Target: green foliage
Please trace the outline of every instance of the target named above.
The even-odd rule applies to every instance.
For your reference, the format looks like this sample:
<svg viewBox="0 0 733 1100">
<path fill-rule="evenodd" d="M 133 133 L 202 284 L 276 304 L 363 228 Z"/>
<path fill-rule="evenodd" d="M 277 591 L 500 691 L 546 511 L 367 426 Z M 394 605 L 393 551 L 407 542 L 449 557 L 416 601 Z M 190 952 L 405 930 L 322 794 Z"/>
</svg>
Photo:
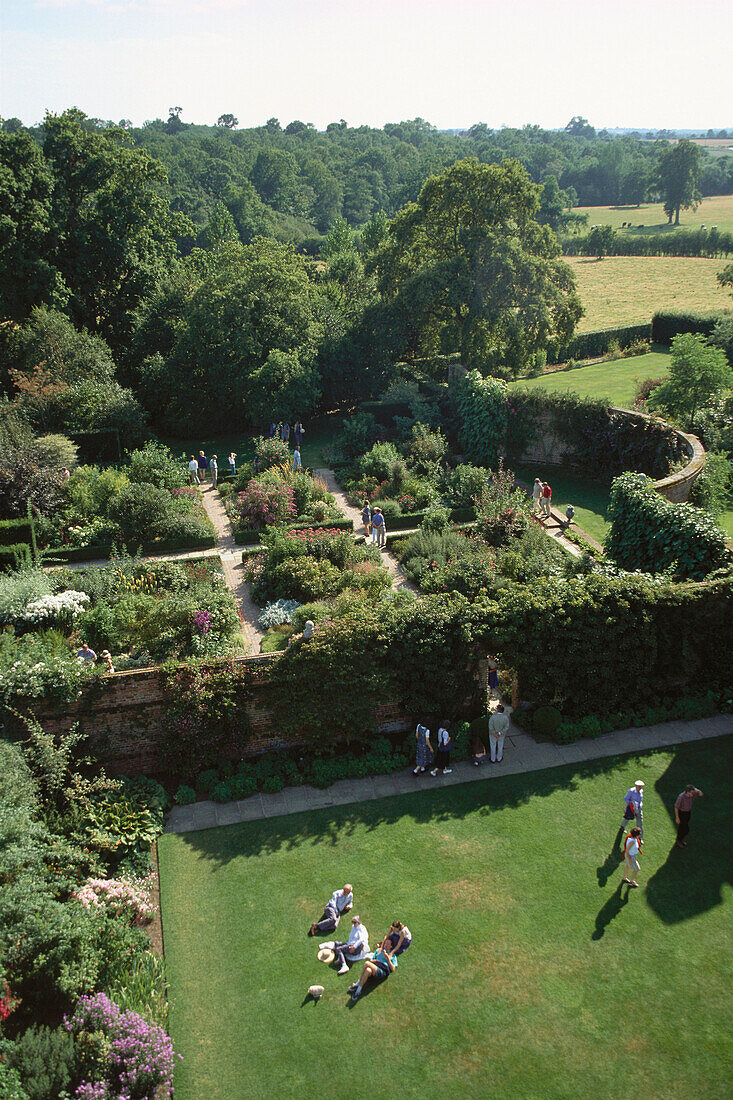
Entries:
<svg viewBox="0 0 733 1100">
<path fill-rule="evenodd" d="M 723 531 L 706 512 L 687 504 L 673 505 L 655 491 L 650 481 L 644 475 L 627 473 L 613 481 L 608 514 L 611 521 L 611 529 L 605 543 L 606 552 L 621 568 L 656 573 L 670 570 L 677 579 L 701 579 L 716 569 L 729 565 L 731 557 Z"/>
<path fill-rule="evenodd" d="M 52 589 L 48 575 L 39 566 L 26 566 L 16 571 L 0 575 L 0 624 L 13 623 L 30 603 L 50 594 Z"/>
<path fill-rule="evenodd" d="M 723 350 L 712 346 L 700 334 L 686 333 L 673 337 L 669 376 L 650 394 L 648 405 L 650 409 L 661 409 L 684 423 L 687 428 L 691 427 L 698 409 L 733 386 L 733 371 Z"/>
<path fill-rule="evenodd" d="M 552 737 L 558 728 L 562 720 L 562 716 L 559 710 L 555 707 L 548 705 L 544 705 L 537 708 L 532 715 L 532 730 L 539 735 L 548 738 Z"/>
<path fill-rule="evenodd" d="M 614 343 L 620 352 L 638 345 L 639 341 L 649 341 L 652 337 L 652 325 L 648 324 L 626 325 L 609 329 L 577 334 L 564 344 L 555 341 L 548 344 L 548 357 L 552 363 L 557 363 L 599 357 L 607 353 Z"/>
<path fill-rule="evenodd" d="M 47 434 L 36 438 L 36 445 L 41 465 L 48 467 L 55 467 L 61 469 L 66 468 L 71 471 L 78 465 L 78 447 L 71 439 L 61 434 Z"/>
<path fill-rule="evenodd" d="M 191 787 L 181 784 L 177 789 L 174 796 L 174 800 L 177 805 L 189 805 L 196 801 L 196 795 L 195 790 Z"/>
<path fill-rule="evenodd" d="M 693 484 L 690 499 L 692 503 L 717 517 L 729 508 L 733 499 L 733 467 L 727 454 L 706 451 L 705 466 Z"/>
<path fill-rule="evenodd" d="M 479 497 L 488 484 L 489 474 L 485 468 L 468 464 L 459 464 L 448 476 L 446 482 L 447 496 L 452 506 L 456 508 L 469 508 L 473 506 L 475 498 Z"/>
<path fill-rule="evenodd" d="M 382 442 L 373 444 L 371 449 L 361 456 L 358 462 L 358 469 L 362 476 L 374 478 L 378 482 L 384 482 L 390 479 L 396 464 L 400 462 L 400 455 L 395 445 L 388 442 Z"/>
<path fill-rule="evenodd" d="M 6 1057 L 9 1065 L 18 1073 L 28 1100 L 59 1100 L 74 1083 L 77 1069 L 77 1054 L 74 1036 L 69 1033 L 63 1025 L 54 1029 L 44 1026 L 32 1025 L 8 1048 Z"/>
<path fill-rule="evenodd" d="M 483 538 L 489 545 L 500 547 L 508 544 L 526 529 L 531 508 L 531 501 L 525 492 L 516 488 L 513 472 L 504 469 L 502 461 L 495 472 L 489 471 L 488 482 L 475 501 L 477 520 L 477 528 Z"/>
<path fill-rule="evenodd" d="M 651 336 L 652 342 L 669 346 L 676 335 L 687 333 L 696 333 L 709 338 L 722 316 L 720 313 L 699 313 L 687 311 L 658 311 L 653 315 Z"/>
<path fill-rule="evenodd" d="M 149 441 L 141 449 L 135 450 L 130 454 L 126 473 L 131 483 L 148 484 L 168 491 L 185 486 L 188 480 L 184 469 L 180 461 L 175 459 L 169 448 L 156 441 Z"/>
<path fill-rule="evenodd" d="M 461 378 L 455 388 L 455 400 L 460 426 L 459 430 L 460 442 L 466 457 L 477 465 L 495 466 L 503 450 L 509 415 L 507 399 L 508 393 L 506 385 L 497 378 L 482 378 L 478 371 L 474 370 Z"/>
<path fill-rule="evenodd" d="M 131 484 L 123 488 L 111 502 L 109 511 L 110 517 L 119 526 L 123 543 L 133 549 L 164 531 L 167 527 L 171 516 L 171 497 L 163 490 L 146 483 L 135 485 Z"/>
</svg>

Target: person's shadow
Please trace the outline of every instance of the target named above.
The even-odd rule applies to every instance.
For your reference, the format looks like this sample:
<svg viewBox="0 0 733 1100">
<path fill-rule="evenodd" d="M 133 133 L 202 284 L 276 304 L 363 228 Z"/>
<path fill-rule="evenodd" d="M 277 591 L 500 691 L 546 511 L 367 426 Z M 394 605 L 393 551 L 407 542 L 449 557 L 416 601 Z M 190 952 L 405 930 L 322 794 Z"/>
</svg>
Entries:
<svg viewBox="0 0 733 1100">
<path fill-rule="evenodd" d="M 591 936 L 591 940 L 600 940 L 605 933 L 606 928 L 628 902 L 629 898 L 630 887 L 620 882 L 616 889 L 598 913 L 596 918 L 594 931 Z"/>
<path fill-rule="evenodd" d="M 613 842 L 611 850 L 602 865 L 597 868 L 596 873 L 600 888 L 603 888 L 622 862 L 623 856 L 619 846 L 624 832 L 623 827 L 620 827 Z"/>
</svg>

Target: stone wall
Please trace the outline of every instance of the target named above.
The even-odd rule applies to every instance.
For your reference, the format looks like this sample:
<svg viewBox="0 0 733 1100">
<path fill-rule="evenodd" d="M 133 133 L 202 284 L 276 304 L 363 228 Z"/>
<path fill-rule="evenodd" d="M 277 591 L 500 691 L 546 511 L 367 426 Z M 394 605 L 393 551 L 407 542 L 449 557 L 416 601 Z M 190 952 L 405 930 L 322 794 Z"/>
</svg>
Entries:
<svg viewBox="0 0 733 1100">
<path fill-rule="evenodd" d="M 159 667 L 110 674 L 97 680 L 88 696 L 81 701 L 62 708 L 44 707 L 37 710 L 37 716 L 48 733 L 58 733 L 69 730 L 76 722 L 88 737 L 95 753 L 111 774 L 146 775 L 164 776 L 166 770 L 165 763 L 158 756 L 156 735 L 164 723 L 167 706 L 164 690 L 164 674 Z M 279 733 L 273 713 L 266 703 L 267 690 L 274 677 L 279 654 L 235 658 L 234 664 L 258 664 L 260 671 L 257 683 L 242 706 L 243 716 L 242 729 L 246 736 L 240 747 L 235 744 L 231 756 L 236 760 L 277 748 L 292 747 L 301 742 L 296 738 L 284 739 Z M 464 690 L 457 718 L 473 718 L 478 714 L 488 686 L 488 667 L 485 659 L 477 657 L 466 670 L 456 669 L 456 677 Z M 384 734 L 407 732 L 414 726 L 417 716 L 406 713 L 394 700 L 383 699 L 374 705 L 373 731 Z"/>
</svg>

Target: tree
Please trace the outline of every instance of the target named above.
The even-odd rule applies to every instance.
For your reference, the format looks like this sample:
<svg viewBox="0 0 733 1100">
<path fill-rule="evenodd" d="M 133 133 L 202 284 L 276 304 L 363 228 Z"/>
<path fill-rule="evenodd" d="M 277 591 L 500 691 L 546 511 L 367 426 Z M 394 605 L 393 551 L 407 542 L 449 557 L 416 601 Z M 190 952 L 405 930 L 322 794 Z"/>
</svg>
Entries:
<svg viewBox="0 0 733 1100">
<path fill-rule="evenodd" d="M 238 126 L 238 120 L 232 113 L 226 113 L 219 116 L 217 120 L 217 126 L 233 129 Z"/>
<path fill-rule="evenodd" d="M 283 130 L 279 121 L 276 117 L 272 117 L 265 123 L 265 128 L 268 133 L 279 133 Z"/>
<path fill-rule="evenodd" d="M 731 292 L 733 295 L 733 264 L 730 264 L 717 273 L 717 280 L 720 286 L 724 288 L 728 287 L 731 288 Z"/>
<path fill-rule="evenodd" d="M 584 137 L 592 140 L 596 135 L 594 127 L 589 124 L 588 120 L 581 116 L 574 116 L 565 126 L 565 133 L 574 137 Z"/>
<path fill-rule="evenodd" d="M 672 354 L 668 379 L 653 390 L 648 400 L 648 408 L 664 410 L 690 428 L 698 410 L 713 398 L 718 396 L 733 385 L 733 370 L 728 362 L 724 351 L 709 345 L 702 335 L 685 332 L 673 338 L 671 346 Z"/>
<path fill-rule="evenodd" d="M 612 226 L 608 225 L 596 225 L 592 227 L 588 237 L 588 247 L 596 256 L 599 261 L 607 254 L 611 245 L 616 237 L 616 233 Z"/>
<path fill-rule="evenodd" d="M 661 155 L 658 168 L 659 178 L 663 194 L 664 210 L 670 224 L 679 225 L 680 209 L 696 209 L 702 199 L 697 187 L 700 158 L 700 149 L 696 144 L 688 139 L 680 139 L 676 144 L 670 147 Z"/>
<path fill-rule="evenodd" d="M 389 236 L 369 265 L 376 267 L 379 289 L 387 302 L 402 301 L 419 333 L 423 354 L 460 349 L 465 365 L 497 366 L 514 374 L 525 367 L 553 334 L 568 340 L 582 312 L 570 268 L 560 259 L 560 246 L 550 228 L 538 225 L 539 191 L 517 160 L 489 165 L 468 158 L 427 180 L 416 202 L 408 204 L 390 223 Z"/>
</svg>

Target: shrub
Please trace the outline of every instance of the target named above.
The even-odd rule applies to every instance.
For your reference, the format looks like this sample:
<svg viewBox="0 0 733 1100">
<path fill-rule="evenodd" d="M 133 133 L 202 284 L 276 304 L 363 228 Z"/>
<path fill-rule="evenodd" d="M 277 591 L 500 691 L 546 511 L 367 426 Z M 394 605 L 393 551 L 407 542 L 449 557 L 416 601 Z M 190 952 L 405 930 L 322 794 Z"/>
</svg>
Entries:
<svg viewBox="0 0 733 1100">
<path fill-rule="evenodd" d="M 705 457 L 705 466 L 693 484 L 690 496 L 690 502 L 717 517 L 729 507 L 733 496 L 733 466 L 727 455 L 708 451 Z"/>
<path fill-rule="evenodd" d="M 174 796 L 174 800 L 177 805 L 188 805 L 194 803 L 196 800 L 196 792 L 192 787 L 181 784 L 177 789 Z"/>
<path fill-rule="evenodd" d="M 488 484 L 489 474 L 485 468 L 462 463 L 454 469 L 448 476 L 446 484 L 447 498 L 453 508 L 467 508 L 472 506 L 475 498 L 480 496 Z"/>
<path fill-rule="evenodd" d="M 450 525 L 450 512 L 448 508 L 436 502 L 430 505 L 426 512 L 421 524 L 425 530 L 439 532 L 447 530 Z"/>
<path fill-rule="evenodd" d="M 685 333 L 696 333 L 706 337 L 710 336 L 721 317 L 720 313 L 705 314 L 687 311 L 658 311 L 653 315 L 651 337 L 652 342 L 666 345 L 670 345 L 675 336 Z"/>
<path fill-rule="evenodd" d="M 258 437 L 255 441 L 255 455 L 257 462 L 257 467 L 260 471 L 291 463 L 291 455 L 288 443 L 276 437 L 268 438 Z"/>
<path fill-rule="evenodd" d="M 231 802 L 233 797 L 230 782 L 220 781 L 213 788 L 211 792 L 211 799 L 216 802 L 221 803 Z"/>
<path fill-rule="evenodd" d="M 283 789 L 285 785 L 284 779 L 278 775 L 273 775 L 264 779 L 262 786 L 263 791 L 266 793 L 277 793 Z"/>
<path fill-rule="evenodd" d="M 706 512 L 687 504 L 673 505 L 655 491 L 651 482 L 645 475 L 629 473 L 613 480 L 608 513 L 612 526 L 605 542 L 606 553 L 624 569 L 655 573 L 671 570 L 678 579 L 702 579 L 714 570 L 728 565 L 731 559 L 724 532 Z"/>
<path fill-rule="evenodd" d="M 31 1100 L 56 1100 L 63 1095 L 69 1094 L 65 1091 L 75 1083 L 77 1052 L 74 1038 L 64 1027 L 52 1028 L 33 1024 L 8 1048 L 6 1057 L 8 1063 L 16 1072 L 22 1082 L 24 1092 L 19 1094 Z M 0 1089 L 0 1095 L 7 1096 L 6 1092 Z"/>
<path fill-rule="evenodd" d="M 539 735 L 545 737 L 552 737 L 556 732 L 562 721 L 562 716 L 559 710 L 555 707 L 548 705 L 544 705 L 537 708 L 532 717 L 532 730 Z"/>
<path fill-rule="evenodd" d="M 140 484 L 146 483 L 168 491 L 185 486 L 188 480 L 187 473 L 182 462 L 176 459 L 168 448 L 159 442 L 149 441 L 141 449 L 135 450 L 130 454 L 127 472 L 130 482 Z"/>
<path fill-rule="evenodd" d="M 110 517 L 119 525 L 123 540 L 127 546 L 136 547 L 161 535 L 165 530 L 171 519 L 171 497 L 165 490 L 156 488 L 147 484 L 129 484 L 111 501 L 109 511 Z"/>
<path fill-rule="evenodd" d="M 648 399 L 652 392 L 665 381 L 665 378 L 652 379 L 648 378 L 636 383 L 635 391 L 634 408 L 644 411 L 646 408 Z"/>
<path fill-rule="evenodd" d="M 65 435 L 57 434 L 47 434 L 37 438 L 35 442 L 39 460 L 42 465 L 59 469 L 67 468 L 70 472 L 78 465 L 78 446 Z"/>
<path fill-rule="evenodd" d="M 376 420 L 372 414 L 367 412 L 359 412 L 350 418 L 344 420 L 341 432 L 336 438 L 334 446 L 337 456 L 343 463 L 350 464 L 366 452 L 375 440 L 377 428 Z"/>
<path fill-rule="evenodd" d="M 358 464 L 358 469 L 362 476 L 373 477 L 380 483 L 388 480 L 396 464 L 400 463 L 400 455 L 393 443 L 386 442 L 374 444 L 370 451 L 360 457 Z"/>
<path fill-rule="evenodd" d="M 274 485 L 265 485 L 254 479 L 249 482 L 244 492 L 238 494 L 237 508 L 242 520 L 247 527 L 258 528 L 284 523 L 295 516 L 294 492 L 291 487 L 282 483 Z"/>
<path fill-rule="evenodd" d="M 465 455 L 471 461 L 481 465 L 495 466 L 503 450 L 509 413 L 507 400 L 508 392 L 506 383 L 492 377 L 484 378 L 475 369 L 462 377 L 455 388 L 455 401 L 459 419 L 459 439 Z"/>
<path fill-rule="evenodd" d="M 397 500 L 389 499 L 380 500 L 380 499 L 377 506 L 381 509 L 386 521 L 396 519 L 402 514 L 402 510 L 401 506 Z"/>
<path fill-rule="evenodd" d="M 23 568 L 11 573 L 0 576 L 0 624 L 7 624 L 16 621 L 30 604 L 51 594 L 51 585 L 48 577 L 42 568 L 33 566 Z"/>
<path fill-rule="evenodd" d="M 292 623 L 294 613 L 301 605 L 296 600 L 289 600 L 279 599 L 275 601 L 268 603 L 258 617 L 258 624 L 262 630 L 268 630 L 270 627 L 280 625 Z"/>
</svg>

